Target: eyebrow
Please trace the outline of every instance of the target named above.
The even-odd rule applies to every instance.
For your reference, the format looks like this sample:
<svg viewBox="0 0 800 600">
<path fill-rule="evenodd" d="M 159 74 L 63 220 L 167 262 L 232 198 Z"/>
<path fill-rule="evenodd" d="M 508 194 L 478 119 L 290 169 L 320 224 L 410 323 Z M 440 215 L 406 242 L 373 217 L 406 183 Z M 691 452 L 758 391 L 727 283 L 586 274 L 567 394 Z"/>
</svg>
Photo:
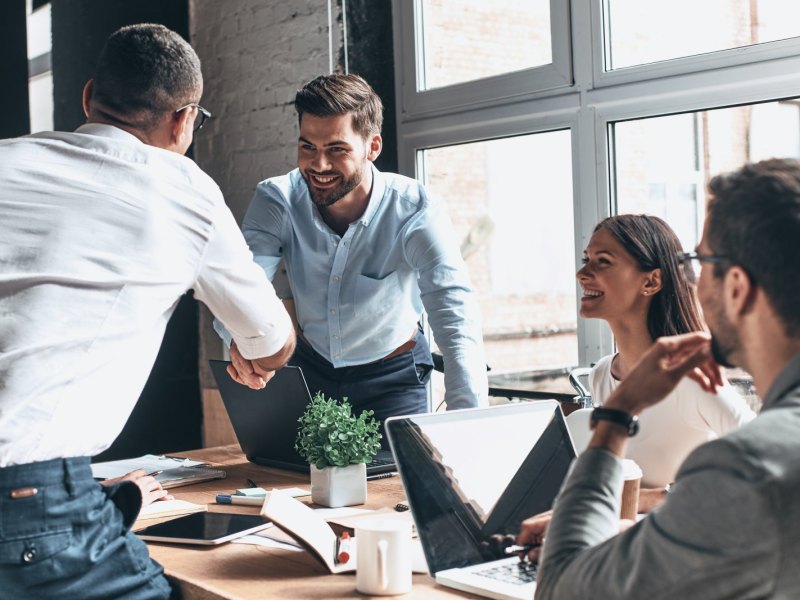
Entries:
<svg viewBox="0 0 800 600">
<path fill-rule="evenodd" d="M 322 145 L 324 147 L 339 146 L 350 146 L 350 144 L 343 140 L 332 141 Z M 315 145 L 309 140 L 299 135 L 298 141 L 306 143 L 313 146 Z"/>
<path fill-rule="evenodd" d="M 594 250 L 594 254 L 606 254 L 610 256 L 615 256 L 613 252 L 609 250 L 604 249 L 600 249 L 595 251 Z M 583 255 L 588 255 L 588 248 L 583 251 Z"/>
</svg>

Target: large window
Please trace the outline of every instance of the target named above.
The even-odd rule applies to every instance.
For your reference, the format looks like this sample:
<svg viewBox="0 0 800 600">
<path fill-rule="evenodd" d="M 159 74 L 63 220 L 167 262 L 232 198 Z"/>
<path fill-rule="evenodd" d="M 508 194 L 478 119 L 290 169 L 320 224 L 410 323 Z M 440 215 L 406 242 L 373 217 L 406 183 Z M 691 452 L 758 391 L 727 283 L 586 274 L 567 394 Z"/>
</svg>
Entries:
<svg viewBox="0 0 800 600">
<path fill-rule="evenodd" d="M 394 1 L 397 70 L 399 154 L 401 172 L 420 178 L 446 199 L 460 233 L 484 311 L 484 333 L 493 373 L 517 372 L 535 376 L 593 362 L 615 348 L 605 323 L 577 318 L 574 272 L 596 222 L 616 212 L 646 212 L 664 217 L 690 249 L 696 244 L 705 216 L 705 186 L 712 175 L 767 156 L 800 156 L 800 61 L 800 3 L 777 0 L 711 0 L 656 3 L 631 0 L 536 0 L 516 5 L 462 0 Z M 549 56 L 542 18 L 549 13 Z M 471 67 L 462 62 L 466 47 L 473 57 Z"/>
<path fill-rule="evenodd" d="M 54 109 L 53 92 L 53 82 L 51 64 L 51 49 L 52 45 L 51 24 L 51 3 L 36 2 L 36 6 L 28 0 L 27 37 L 29 73 L 29 96 L 31 132 L 48 131 L 53 129 L 53 113 Z"/>
<path fill-rule="evenodd" d="M 576 295 L 573 255 L 573 215 L 571 173 L 571 151 L 569 131 L 554 131 L 420 151 L 425 181 L 430 190 L 446 198 L 449 213 L 462 242 L 461 249 L 480 300 L 483 318 L 483 331 L 487 360 L 494 374 L 525 372 L 534 364 L 550 371 L 578 365 L 575 309 Z"/>
</svg>

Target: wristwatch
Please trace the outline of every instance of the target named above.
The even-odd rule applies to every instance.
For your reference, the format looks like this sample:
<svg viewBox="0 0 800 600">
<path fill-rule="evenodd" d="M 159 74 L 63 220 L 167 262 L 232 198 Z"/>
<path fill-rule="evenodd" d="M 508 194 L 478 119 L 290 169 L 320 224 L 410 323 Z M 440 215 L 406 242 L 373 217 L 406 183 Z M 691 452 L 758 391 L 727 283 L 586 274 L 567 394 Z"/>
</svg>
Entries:
<svg viewBox="0 0 800 600">
<path fill-rule="evenodd" d="M 626 428 L 629 436 L 633 436 L 637 434 L 639 429 L 638 417 L 630 414 L 624 411 L 610 408 L 600 407 L 596 407 L 592 412 L 590 422 L 591 429 L 595 428 L 598 421 L 608 421 Z"/>
</svg>

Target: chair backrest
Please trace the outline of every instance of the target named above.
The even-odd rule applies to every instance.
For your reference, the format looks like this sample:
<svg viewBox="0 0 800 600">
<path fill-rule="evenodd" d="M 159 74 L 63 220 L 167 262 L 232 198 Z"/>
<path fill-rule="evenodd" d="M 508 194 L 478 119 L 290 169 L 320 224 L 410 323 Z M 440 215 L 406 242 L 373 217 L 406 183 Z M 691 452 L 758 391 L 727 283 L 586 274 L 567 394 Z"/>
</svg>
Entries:
<svg viewBox="0 0 800 600">
<path fill-rule="evenodd" d="M 572 412 L 566 416 L 566 423 L 573 441 L 575 449 L 577 455 L 580 455 L 586 448 L 592 436 L 592 432 L 590 428 L 590 419 L 593 408 L 582 408 Z"/>
</svg>

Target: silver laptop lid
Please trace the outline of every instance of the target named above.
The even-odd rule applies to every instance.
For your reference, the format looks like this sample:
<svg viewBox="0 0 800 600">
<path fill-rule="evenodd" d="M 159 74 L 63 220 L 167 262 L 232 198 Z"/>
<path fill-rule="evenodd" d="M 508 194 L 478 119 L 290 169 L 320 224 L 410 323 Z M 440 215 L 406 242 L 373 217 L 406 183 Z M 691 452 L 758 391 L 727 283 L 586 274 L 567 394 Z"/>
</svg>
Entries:
<svg viewBox="0 0 800 600">
<path fill-rule="evenodd" d="M 431 573 L 451 568 L 468 566 L 500 558 L 486 542 L 492 534 L 517 534 L 522 520 L 551 508 L 575 454 L 559 402 L 546 400 L 484 408 L 390 418 L 385 422 L 389 440 L 404 486 Z"/>
</svg>

